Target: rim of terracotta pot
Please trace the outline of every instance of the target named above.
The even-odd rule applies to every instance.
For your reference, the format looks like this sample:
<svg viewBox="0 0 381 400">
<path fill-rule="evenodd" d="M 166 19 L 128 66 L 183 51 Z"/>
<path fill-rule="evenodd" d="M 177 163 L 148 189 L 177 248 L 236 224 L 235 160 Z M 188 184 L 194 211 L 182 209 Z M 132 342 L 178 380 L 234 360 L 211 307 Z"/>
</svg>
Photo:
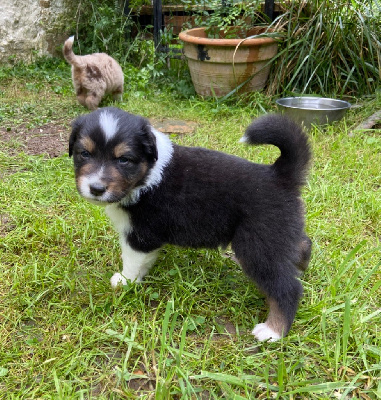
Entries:
<svg viewBox="0 0 381 400">
<path fill-rule="evenodd" d="M 205 27 L 199 28 L 193 28 L 180 32 L 179 37 L 182 41 L 199 45 L 207 45 L 212 46 L 216 45 L 221 46 L 232 46 L 236 47 L 237 45 L 244 46 L 271 44 L 275 42 L 275 38 L 266 37 L 247 39 L 244 38 L 230 39 L 211 38 L 205 37 Z M 256 33 L 251 34 L 249 33 L 250 37 Z"/>
</svg>

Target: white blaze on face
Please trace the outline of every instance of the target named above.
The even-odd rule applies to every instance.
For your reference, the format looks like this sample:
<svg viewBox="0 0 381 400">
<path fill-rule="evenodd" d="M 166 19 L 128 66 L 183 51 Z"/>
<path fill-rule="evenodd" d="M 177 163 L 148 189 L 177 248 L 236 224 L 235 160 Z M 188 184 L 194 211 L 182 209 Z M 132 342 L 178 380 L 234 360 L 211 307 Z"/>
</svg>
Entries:
<svg viewBox="0 0 381 400">
<path fill-rule="evenodd" d="M 99 123 L 102 130 L 105 136 L 106 140 L 106 141 L 110 140 L 114 137 L 118 130 L 118 119 L 114 117 L 111 113 L 106 110 L 107 111 L 102 111 L 99 118 Z"/>
</svg>

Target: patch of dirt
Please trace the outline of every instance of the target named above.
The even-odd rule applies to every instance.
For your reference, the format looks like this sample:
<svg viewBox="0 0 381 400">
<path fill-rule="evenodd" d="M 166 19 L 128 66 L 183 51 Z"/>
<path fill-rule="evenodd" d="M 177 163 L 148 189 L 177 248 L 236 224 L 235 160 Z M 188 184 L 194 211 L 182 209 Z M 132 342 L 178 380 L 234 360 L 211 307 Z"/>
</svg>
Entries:
<svg viewBox="0 0 381 400">
<path fill-rule="evenodd" d="M 215 320 L 216 323 L 222 332 L 219 333 L 226 333 L 235 336 L 237 333 L 235 325 L 226 318 L 222 317 L 216 317 Z"/>
<path fill-rule="evenodd" d="M 16 226 L 11 218 L 8 214 L 0 214 L 0 237 L 5 237 L 8 233 L 16 228 Z"/>
<path fill-rule="evenodd" d="M 164 133 L 171 134 L 189 134 L 194 132 L 197 127 L 197 123 L 192 121 L 188 121 L 168 119 L 163 119 L 159 120 L 155 119 L 151 119 L 150 121 L 153 127 L 158 130 Z"/>
<path fill-rule="evenodd" d="M 132 375 L 128 381 L 128 387 L 134 391 L 135 392 L 137 392 L 142 395 L 147 392 L 152 392 L 155 390 L 156 384 L 156 379 L 154 375 L 150 376 L 145 372 L 139 369 L 133 371 Z"/>
<path fill-rule="evenodd" d="M 0 127 L 0 145 L 3 149 L 2 143 L 6 144 L 5 149 L 12 155 L 17 154 L 20 150 L 30 155 L 44 155 L 50 158 L 58 157 L 68 152 L 68 139 L 71 131 L 70 127 L 60 124 L 51 123 L 43 125 L 39 127 L 29 128 L 24 124 L 10 130 Z M 192 133 L 196 127 L 196 123 L 190 121 L 170 120 L 152 120 L 151 123 L 157 129 L 165 133 L 178 133 L 176 134 Z"/>
<path fill-rule="evenodd" d="M 34 128 L 27 128 L 26 125 L 21 125 L 9 131 L 3 128 L 0 128 L 0 146 L 3 142 L 2 148 L 7 150 L 11 155 L 15 155 L 21 150 L 30 155 L 44 155 L 50 158 L 58 157 L 68 152 L 68 138 L 70 134 L 70 128 L 61 124 L 47 124 L 42 126 Z"/>
</svg>

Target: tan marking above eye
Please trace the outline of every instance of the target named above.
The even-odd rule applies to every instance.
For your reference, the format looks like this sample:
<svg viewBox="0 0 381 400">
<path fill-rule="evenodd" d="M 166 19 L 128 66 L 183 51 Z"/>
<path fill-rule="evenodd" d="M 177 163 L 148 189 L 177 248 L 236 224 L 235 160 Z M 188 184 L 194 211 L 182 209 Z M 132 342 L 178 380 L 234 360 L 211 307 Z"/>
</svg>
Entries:
<svg viewBox="0 0 381 400">
<path fill-rule="evenodd" d="M 94 141 L 89 137 L 87 136 L 85 136 L 80 139 L 80 143 L 86 151 L 90 152 L 91 153 L 95 150 L 95 146 L 96 146 Z"/>
<path fill-rule="evenodd" d="M 114 147 L 114 152 L 115 158 L 118 158 L 122 156 L 131 151 L 130 147 L 125 143 L 120 143 Z"/>
<path fill-rule="evenodd" d="M 80 177 L 87 177 L 92 174 L 97 173 L 98 170 L 99 172 L 99 169 L 97 165 L 92 163 L 85 163 L 77 172 L 78 179 Z"/>
</svg>

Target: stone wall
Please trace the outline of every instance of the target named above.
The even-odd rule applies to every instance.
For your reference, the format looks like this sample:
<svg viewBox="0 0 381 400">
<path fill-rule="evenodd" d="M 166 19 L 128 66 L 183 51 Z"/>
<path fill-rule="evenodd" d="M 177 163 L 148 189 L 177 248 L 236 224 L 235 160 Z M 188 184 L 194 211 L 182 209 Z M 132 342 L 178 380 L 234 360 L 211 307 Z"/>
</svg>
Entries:
<svg viewBox="0 0 381 400">
<path fill-rule="evenodd" d="M 69 35 L 75 33 L 70 30 L 75 24 L 75 16 L 77 9 L 78 1 L 70 0 L 0 0 L 0 62 L 6 63 L 12 59 L 17 60 L 32 61 L 34 55 L 56 55 L 61 54 L 62 45 L 64 41 Z"/>
</svg>

